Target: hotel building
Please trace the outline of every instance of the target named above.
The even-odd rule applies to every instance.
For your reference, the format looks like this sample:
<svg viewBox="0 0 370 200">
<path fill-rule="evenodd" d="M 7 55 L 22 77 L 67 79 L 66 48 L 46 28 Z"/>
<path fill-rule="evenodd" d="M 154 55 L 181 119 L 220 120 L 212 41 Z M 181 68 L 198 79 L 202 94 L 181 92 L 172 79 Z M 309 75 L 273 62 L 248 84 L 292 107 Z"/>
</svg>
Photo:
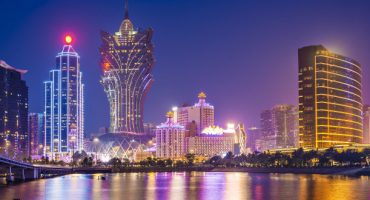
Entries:
<svg viewBox="0 0 370 200">
<path fill-rule="evenodd" d="M 99 49 L 101 57 L 101 63 L 103 74 L 101 81 L 108 99 L 110 108 L 110 133 L 121 133 L 131 135 L 144 135 L 143 117 L 144 109 L 144 102 L 147 94 L 153 82 L 153 77 L 151 73 L 154 63 L 152 38 L 153 32 L 152 28 L 144 29 L 135 29 L 128 15 L 127 4 L 126 0 L 125 15 L 118 32 L 113 35 L 103 31 L 101 33 L 102 44 Z"/>
<path fill-rule="evenodd" d="M 362 93 L 362 70 L 360 64 L 354 60 L 331 52 L 321 45 L 315 46 L 306 46 L 298 50 L 299 70 L 299 128 L 300 146 L 306 148 L 326 148 L 338 145 L 348 145 L 361 143 L 363 138 Z"/>
<path fill-rule="evenodd" d="M 205 101 L 206 97 L 205 93 L 201 92 L 198 96 L 199 101 L 192 106 L 188 106 L 180 107 L 176 109 L 173 109 L 175 114 L 176 117 L 177 115 L 177 119 L 176 121 L 181 125 L 185 127 L 187 131 L 187 136 L 194 136 L 199 134 L 206 128 L 214 125 L 214 107 Z"/>
<path fill-rule="evenodd" d="M 61 52 L 56 55 L 56 67 L 50 73 L 49 81 L 44 82 L 45 90 L 45 142 L 44 146 L 46 153 L 53 157 L 60 154 L 83 149 L 84 127 L 84 84 L 82 84 L 82 73 L 80 70 L 80 57 L 71 45 L 72 39 L 70 36 L 66 36 L 66 40 Z"/>
<path fill-rule="evenodd" d="M 205 156 L 210 157 L 217 155 L 221 155 L 225 154 L 230 151 L 237 154 L 239 150 L 236 149 L 237 139 L 234 126 L 230 124 L 228 129 L 224 130 L 223 128 L 216 126 L 211 126 L 204 129 L 201 134 L 193 137 L 186 137 L 187 148 L 187 152 L 192 154 Z"/>
<path fill-rule="evenodd" d="M 156 130 L 156 156 L 160 158 L 169 158 L 174 159 L 183 157 L 186 153 L 185 152 L 185 128 L 181 125 L 173 121 L 173 112 L 168 112 L 167 115 L 167 120 L 166 122 L 159 125 Z"/>
<path fill-rule="evenodd" d="M 22 75 L 26 73 L 26 70 L 17 69 L 9 65 L 4 61 L 0 60 L 0 154 L 4 154 L 12 158 L 23 158 L 29 156 L 28 147 L 28 133 L 27 129 L 28 121 L 28 88 L 25 81 L 22 79 Z"/>
</svg>

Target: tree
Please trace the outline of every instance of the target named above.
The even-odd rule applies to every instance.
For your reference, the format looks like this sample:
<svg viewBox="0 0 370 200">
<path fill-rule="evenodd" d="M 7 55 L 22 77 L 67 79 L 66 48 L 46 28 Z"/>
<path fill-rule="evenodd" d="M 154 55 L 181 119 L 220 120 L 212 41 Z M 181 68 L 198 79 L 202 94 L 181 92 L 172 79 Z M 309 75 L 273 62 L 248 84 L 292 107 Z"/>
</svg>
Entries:
<svg viewBox="0 0 370 200">
<path fill-rule="evenodd" d="M 161 167 L 165 167 L 166 165 L 165 161 L 163 160 L 158 160 L 157 162 L 157 166 Z"/>
<path fill-rule="evenodd" d="M 147 167 L 148 165 L 148 164 L 147 160 L 141 160 L 140 162 L 139 160 L 139 165 L 142 167 Z"/>
<path fill-rule="evenodd" d="M 175 167 L 176 167 L 180 168 L 185 166 L 185 163 L 181 160 L 179 160 L 175 162 Z"/>
<path fill-rule="evenodd" d="M 292 153 L 292 166 L 299 167 L 303 167 L 304 163 L 304 152 L 303 148 L 300 148 L 296 150 Z"/>
<path fill-rule="evenodd" d="M 166 166 L 172 167 L 173 163 L 173 161 L 172 160 L 168 158 L 168 159 L 165 160 Z"/>
<path fill-rule="evenodd" d="M 111 159 L 109 160 L 111 161 L 107 162 L 115 168 L 119 168 L 121 165 L 121 160 L 119 158 L 115 157 Z"/>
<path fill-rule="evenodd" d="M 190 153 L 189 153 L 185 155 L 185 157 L 189 166 L 192 166 L 194 162 L 195 158 L 195 155 Z"/>
<path fill-rule="evenodd" d="M 211 157 L 208 161 L 208 163 L 214 166 L 215 167 L 216 167 L 222 164 L 221 161 L 222 163 L 222 158 L 219 156 L 218 155 Z"/>
</svg>

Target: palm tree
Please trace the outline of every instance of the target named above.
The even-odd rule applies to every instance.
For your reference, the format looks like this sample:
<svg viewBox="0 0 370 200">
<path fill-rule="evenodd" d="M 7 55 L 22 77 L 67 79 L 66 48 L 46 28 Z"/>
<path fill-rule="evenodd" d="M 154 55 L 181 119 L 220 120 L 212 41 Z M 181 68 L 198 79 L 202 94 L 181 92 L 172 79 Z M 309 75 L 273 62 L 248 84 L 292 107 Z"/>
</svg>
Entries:
<svg viewBox="0 0 370 200">
<path fill-rule="evenodd" d="M 189 166 L 192 166 L 194 162 L 195 158 L 195 155 L 190 153 L 189 153 L 185 155 L 185 157 Z"/>
</svg>

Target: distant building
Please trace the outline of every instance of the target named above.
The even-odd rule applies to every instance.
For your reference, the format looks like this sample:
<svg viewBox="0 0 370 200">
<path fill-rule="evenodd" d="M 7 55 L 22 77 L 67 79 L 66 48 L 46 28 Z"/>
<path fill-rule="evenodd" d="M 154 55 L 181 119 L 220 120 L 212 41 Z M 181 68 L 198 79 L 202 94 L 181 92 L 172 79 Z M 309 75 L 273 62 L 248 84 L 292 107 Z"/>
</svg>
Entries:
<svg viewBox="0 0 370 200">
<path fill-rule="evenodd" d="M 56 55 L 56 68 L 50 71 L 49 81 L 44 82 L 45 88 L 45 135 L 46 133 L 45 145 L 46 153 L 51 155 L 54 159 L 55 155 L 65 154 L 74 150 L 83 150 L 84 128 L 84 85 L 82 82 L 82 73 L 80 69 L 80 57 L 77 52 L 72 48 L 70 36 L 66 36 L 66 40 L 61 52 Z"/>
<path fill-rule="evenodd" d="M 338 145 L 348 145 L 362 143 L 363 135 L 363 124 L 362 113 L 363 109 L 362 96 L 362 72 L 360 64 L 355 60 L 331 52 L 321 45 L 315 46 L 306 46 L 298 50 L 299 72 L 298 78 L 299 80 L 299 128 L 300 146 L 306 148 L 326 148 Z"/>
<path fill-rule="evenodd" d="M 364 107 L 363 114 L 363 143 L 366 144 L 370 144 L 370 107 L 369 105 L 365 105 Z"/>
<path fill-rule="evenodd" d="M 172 158 L 170 159 L 180 158 L 184 156 L 185 154 L 185 130 L 183 126 L 173 121 L 173 113 L 168 111 L 167 116 L 167 120 L 166 122 L 159 125 L 156 130 L 156 156 L 160 158 Z"/>
<path fill-rule="evenodd" d="M 251 127 L 247 129 L 247 148 L 249 148 L 251 152 L 258 151 L 257 144 L 256 146 L 257 142 L 256 141 L 261 139 L 262 137 L 260 129 L 256 127 Z"/>
<path fill-rule="evenodd" d="M 188 132 L 187 135 L 190 136 L 194 136 L 199 134 L 206 128 L 214 125 L 214 107 L 205 101 L 206 97 L 205 93 L 201 92 L 198 96 L 199 101 L 195 104 L 192 106 L 185 106 L 175 109 L 175 115 L 177 116 L 177 120 L 176 121 L 181 125 L 185 127 Z"/>
<path fill-rule="evenodd" d="M 148 136 L 155 136 L 156 127 L 154 123 L 144 123 L 144 134 Z M 176 123 L 175 121 L 174 123 Z"/>
<path fill-rule="evenodd" d="M 44 115 L 41 113 L 30 113 L 28 116 L 28 123 L 29 143 L 29 149 L 30 155 L 42 155 L 44 154 L 43 150 L 45 138 L 44 119 Z"/>
<path fill-rule="evenodd" d="M 154 80 L 151 73 L 154 65 L 154 60 L 153 51 L 154 47 L 152 41 L 153 31 L 151 28 L 145 29 L 135 29 L 128 15 L 127 4 L 125 10 L 125 15 L 118 31 L 114 35 L 103 31 L 101 33 L 102 44 L 99 49 L 101 57 L 101 63 L 103 74 L 101 82 L 108 99 L 110 107 L 110 132 L 119 134 L 144 135 L 144 126 L 143 122 L 144 116 L 144 102 L 147 94 Z"/>
<path fill-rule="evenodd" d="M 5 154 L 13 158 L 21 158 L 29 156 L 28 147 L 28 102 L 28 88 L 25 81 L 22 79 L 22 75 L 26 73 L 26 70 L 17 69 L 0 60 L 0 154 Z"/>
<path fill-rule="evenodd" d="M 245 129 L 244 124 L 239 123 L 235 128 L 235 133 L 234 150 L 234 154 L 238 154 L 236 155 L 242 154 L 246 154 L 251 152 L 247 149 L 246 143 L 247 141 L 247 134 Z M 229 124 L 228 126 L 229 129 L 233 129 L 233 124 Z"/>
<path fill-rule="evenodd" d="M 289 105 L 277 105 L 272 108 L 272 121 L 274 133 L 274 135 L 276 138 L 276 148 L 288 148 L 297 147 L 298 143 L 298 112 L 297 107 Z"/>
<path fill-rule="evenodd" d="M 282 148 L 288 148 L 297 147 L 298 143 L 298 112 L 297 107 L 289 105 L 276 105 L 270 110 L 266 110 L 261 113 L 261 131 L 262 137 L 260 142 L 259 140 L 259 148 L 263 151 L 271 149 Z"/>
<path fill-rule="evenodd" d="M 275 135 L 272 119 L 272 111 L 270 110 L 265 110 L 261 112 L 260 119 L 260 127 L 261 135 L 264 137 L 271 137 Z"/>
</svg>

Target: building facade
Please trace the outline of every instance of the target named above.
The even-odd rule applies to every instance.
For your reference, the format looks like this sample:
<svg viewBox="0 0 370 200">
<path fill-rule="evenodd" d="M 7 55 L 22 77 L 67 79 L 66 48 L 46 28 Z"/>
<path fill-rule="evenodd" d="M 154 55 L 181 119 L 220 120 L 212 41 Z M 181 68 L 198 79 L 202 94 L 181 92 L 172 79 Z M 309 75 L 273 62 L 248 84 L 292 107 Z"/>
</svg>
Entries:
<svg viewBox="0 0 370 200">
<path fill-rule="evenodd" d="M 187 152 L 192 154 L 210 157 L 217 155 L 223 155 L 229 152 L 235 152 L 236 137 L 235 130 L 229 130 L 227 131 L 217 126 L 211 126 L 204 129 L 201 134 L 193 137 L 187 137 L 186 142 Z"/>
<path fill-rule="evenodd" d="M 129 18 L 126 4 L 124 20 L 122 22 L 119 31 L 112 35 L 106 32 L 101 32 L 102 44 L 99 49 L 101 56 L 101 64 L 103 71 L 101 82 L 108 98 L 110 109 L 110 132 L 115 133 L 120 133 L 140 135 L 144 134 L 143 118 L 144 102 L 147 94 L 153 82 L 153 77 L 151 73 L 154 64 L 153 47 L 152 41 L 153 30 L 149 28 L 145 30 L 139 29 L 135 29 Z"/>
<path fill-rule="evenodd" d="M 23 158 L 29 156 L 28 147 L 28 88 L 24 80 L 22 80 L 22 75 L 26 73 L 26 70 L 17 69 L 9 65 L 4 61 L 0 60 L 0 154 L 6 155 L 12 158 Z"/>
<path fill-rule="evenodd" d="M 50 73 L 49 81 L 44 82 L 45 90 L 45 145 L 44 143 L 45 152 L 53 156 L 60 153 L 65 153 L 83 149 L 84 127 L 84 85 L 82 82 L 82 73 L 80 69 L 80 57 L 76 51 L 73 48 L 70 42 L 67 38 L 71 36 L 66 36 L 66 43 L 63 47 L 61 52 L 56 55 L 56 67 Z"/>
<path fill-rule="evenodd" d="M 298 128 L 298 111 L 297 107 L 290 105 L 282 104 L 278 104 L 280 105 L 275 105 L 272 109 L 263 111 L 261 114 L 261 119 L 260 123 L 261 127 L 261 136 L 260 141 L 258 141 L 260 151 L 265 151 L 270 149 L 283 148 L 288 148 L 297 147 L 299 139 Z"/>
<path fill-rule="evenodd" d="M 173 113 L 168 111 L 167 116 L 167 120 L 166 122 L 159 125 L 156 130 L 156 156 L 160 158 L 169 158 L 174 159 L 183 157 L 185 154 L 185 128 L 181 125 L 173 121 Z"/>
<path fill-rule="evenodd" d="M 198 135 L 206 128 L 214 125 L 214 107 L 208 103 L 206 101 L 206 94 L 202 92 L 198 94 L 198 102 L 196 103 L 192 106 L 185 106 L 175 109 L 175 114 L 177 117 L 177 122 L 181 125 L 185 127 L 188 133 L 186 134 L 189 136 L 193 136 Z"/>
<path fill-rule="evenodd" d="M 297 147 L 299 138 L 298 137 L 298 111 L 297 107 L 290 105 L 277 105 L 272 108 L 272 122 L 273 126 L 274 134 L 276 138 L 276 147 L 279 148 L 288 148 Z"/>
<path fill-rule="evenodd" d="M 45 136 L 44 115 L 41 113 L 29 113 L 28 118 L 28 123 L 29 143 L 29 149 L 30 155 L 43 155 L 43 147 L 45 140 Z"/>
<path fill-rule="evenodd" d="M 262 138 L 261 133 L 261 132 L 260 128 L 255 127 L 251 127 L 247 129 L 247 144 L 246 144 L 248 149 L 252 152 L 258 151 L 259 149 L 259 147 L 257 145 L 258 142 L 256 141 Z"/>
<path fill-rule="evenodd" d="M 326 148 L 337 145 L 344 145 L 357 144 L 362 142 L 363 135 L 362 102 L 362 70 L 360 64 L 354 60 L 331 52 L 319 44 L 318 46 L 309 46 L 298 49 L 299 71 L 299 128 L 300 146 L 307 148 Z"/>
<path fill-rule="evenodd" d="M 364 107 L 363 114 L 363 144 L 370 144 L 370 107 L 369 105 L 365 105 Z"/>
</svg>

